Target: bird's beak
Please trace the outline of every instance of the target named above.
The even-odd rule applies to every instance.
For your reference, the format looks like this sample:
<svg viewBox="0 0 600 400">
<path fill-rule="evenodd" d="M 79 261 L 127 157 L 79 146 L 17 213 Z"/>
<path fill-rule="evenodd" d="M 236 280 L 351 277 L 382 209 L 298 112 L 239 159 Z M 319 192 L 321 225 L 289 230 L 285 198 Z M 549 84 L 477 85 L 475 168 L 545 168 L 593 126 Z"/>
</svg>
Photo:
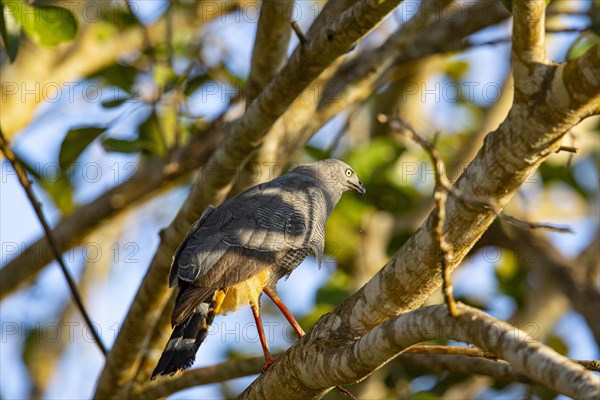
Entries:
<svg viewBox="0 0 600 400">
<path fill-rule="evenodd" d="M 366 188 L 364 184 L 360 181 L 359 180 L 358 185 L 355 185 L 355 191 L 361 195 L 364 195 L 366 192 Z"/>
</svg>

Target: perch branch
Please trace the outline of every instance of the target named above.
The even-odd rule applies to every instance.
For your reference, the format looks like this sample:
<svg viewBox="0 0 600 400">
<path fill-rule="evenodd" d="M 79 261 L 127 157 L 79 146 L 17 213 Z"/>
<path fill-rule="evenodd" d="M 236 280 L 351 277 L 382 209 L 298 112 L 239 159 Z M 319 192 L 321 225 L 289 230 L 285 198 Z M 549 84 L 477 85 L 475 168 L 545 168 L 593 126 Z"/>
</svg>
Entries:
<svg viewBox="0 0 600 400">
<path fill-rule="evenodd" d="M 278 393 L 287 399 L 306 398 L 318 398 L 333 384 L 348 384 L 362 379 L 403 351 L 418 342 L 445 338 L 475 344 L 479 347 L 495 354 L 536 382 L 573 398 L 594 398 L 600 395 L 600 385 L 596 377 L 589 371 L 547 347 L 533 340 L 524 332 L 504 322 L 495 319 L 474 308 L 458 304 L 459 317 L 448 316 L 446 306 L 440 305 L 417 309 L 389 320 L 374 328 L 356 341 L 322 349 L 321 353 L 306 352 L 303 340 L 282 356 L 278 362 L 286 366 L 285 372 L 275 364 L 241 395 L 239 399 L 268 398 L 269 394 Z M 305 364 L 312 366 L 308 369 L 287 362 L 300 356 Z M 309 342 L 314 331 L 308 334 Z"/>
</svg>

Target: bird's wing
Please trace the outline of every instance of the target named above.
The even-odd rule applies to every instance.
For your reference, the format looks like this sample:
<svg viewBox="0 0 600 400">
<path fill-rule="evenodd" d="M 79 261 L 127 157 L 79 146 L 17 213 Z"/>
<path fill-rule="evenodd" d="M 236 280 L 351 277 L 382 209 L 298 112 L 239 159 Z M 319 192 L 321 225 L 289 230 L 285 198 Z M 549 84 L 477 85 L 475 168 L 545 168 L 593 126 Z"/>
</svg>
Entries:
<svg viewBox="0 0 600 400">
<path fill-rule="evenodd" d="M 267 267 L 272 266 L 290 250 L 312 248 L 313 232 L 324 228 L 324 220 L 317 215 L 315 203 L 320 201 L 316 190 L 300 179 L 281 179 L 274 180 L 254 187 L 229 200 L 219 207 L 191 234 L 178 256 L 178 277 L 184 281 L 200 286 L 222 287 L 240 282 L 250 277 Z"/>
<path fill-rule="evenodd" d="M 216 208 L 210 205 L 209 205 L 201 215 L 200 217 L 192 226 L 181 243 L 176 250 L 172 258 L 169 276 L 169 287 L 173 287 L 177 285 L 178 271 L 179 258 L 183 249 L 184 249 L 190 238 L 197 232 L 200 227 L 209 216 L 215 212 Z"/>
</svg>

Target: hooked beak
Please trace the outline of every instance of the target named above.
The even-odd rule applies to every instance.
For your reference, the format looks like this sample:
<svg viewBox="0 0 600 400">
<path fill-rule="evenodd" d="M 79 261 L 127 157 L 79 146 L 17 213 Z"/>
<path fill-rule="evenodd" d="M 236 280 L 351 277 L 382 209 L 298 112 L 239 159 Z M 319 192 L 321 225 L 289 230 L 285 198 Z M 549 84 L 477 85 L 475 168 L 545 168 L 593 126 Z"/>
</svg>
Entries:
<svg viewBox="0 0 600 400">
<path fill-rule="evenodd" d="M 366 192 L 366 188 L 364 184 L 360 181 L 359 180 L 358 185 L 354 184 L 352 184 L 354 190 L 361 195 L 364 195 Z"/>
</svg>

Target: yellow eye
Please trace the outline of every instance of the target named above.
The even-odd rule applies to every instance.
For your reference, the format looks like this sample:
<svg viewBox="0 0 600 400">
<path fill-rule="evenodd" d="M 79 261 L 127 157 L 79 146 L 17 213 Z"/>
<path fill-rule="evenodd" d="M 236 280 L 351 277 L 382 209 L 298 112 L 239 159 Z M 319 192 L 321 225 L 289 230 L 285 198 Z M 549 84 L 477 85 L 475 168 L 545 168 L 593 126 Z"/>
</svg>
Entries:
<svg viewBox="0 0 600 400">
<path fill-rule="evenodd" d="M 345 173 L 347 177 L 348 177 L 352 176 L 353 172 L 351 169 L 346 169 Z"/>
</svg>

